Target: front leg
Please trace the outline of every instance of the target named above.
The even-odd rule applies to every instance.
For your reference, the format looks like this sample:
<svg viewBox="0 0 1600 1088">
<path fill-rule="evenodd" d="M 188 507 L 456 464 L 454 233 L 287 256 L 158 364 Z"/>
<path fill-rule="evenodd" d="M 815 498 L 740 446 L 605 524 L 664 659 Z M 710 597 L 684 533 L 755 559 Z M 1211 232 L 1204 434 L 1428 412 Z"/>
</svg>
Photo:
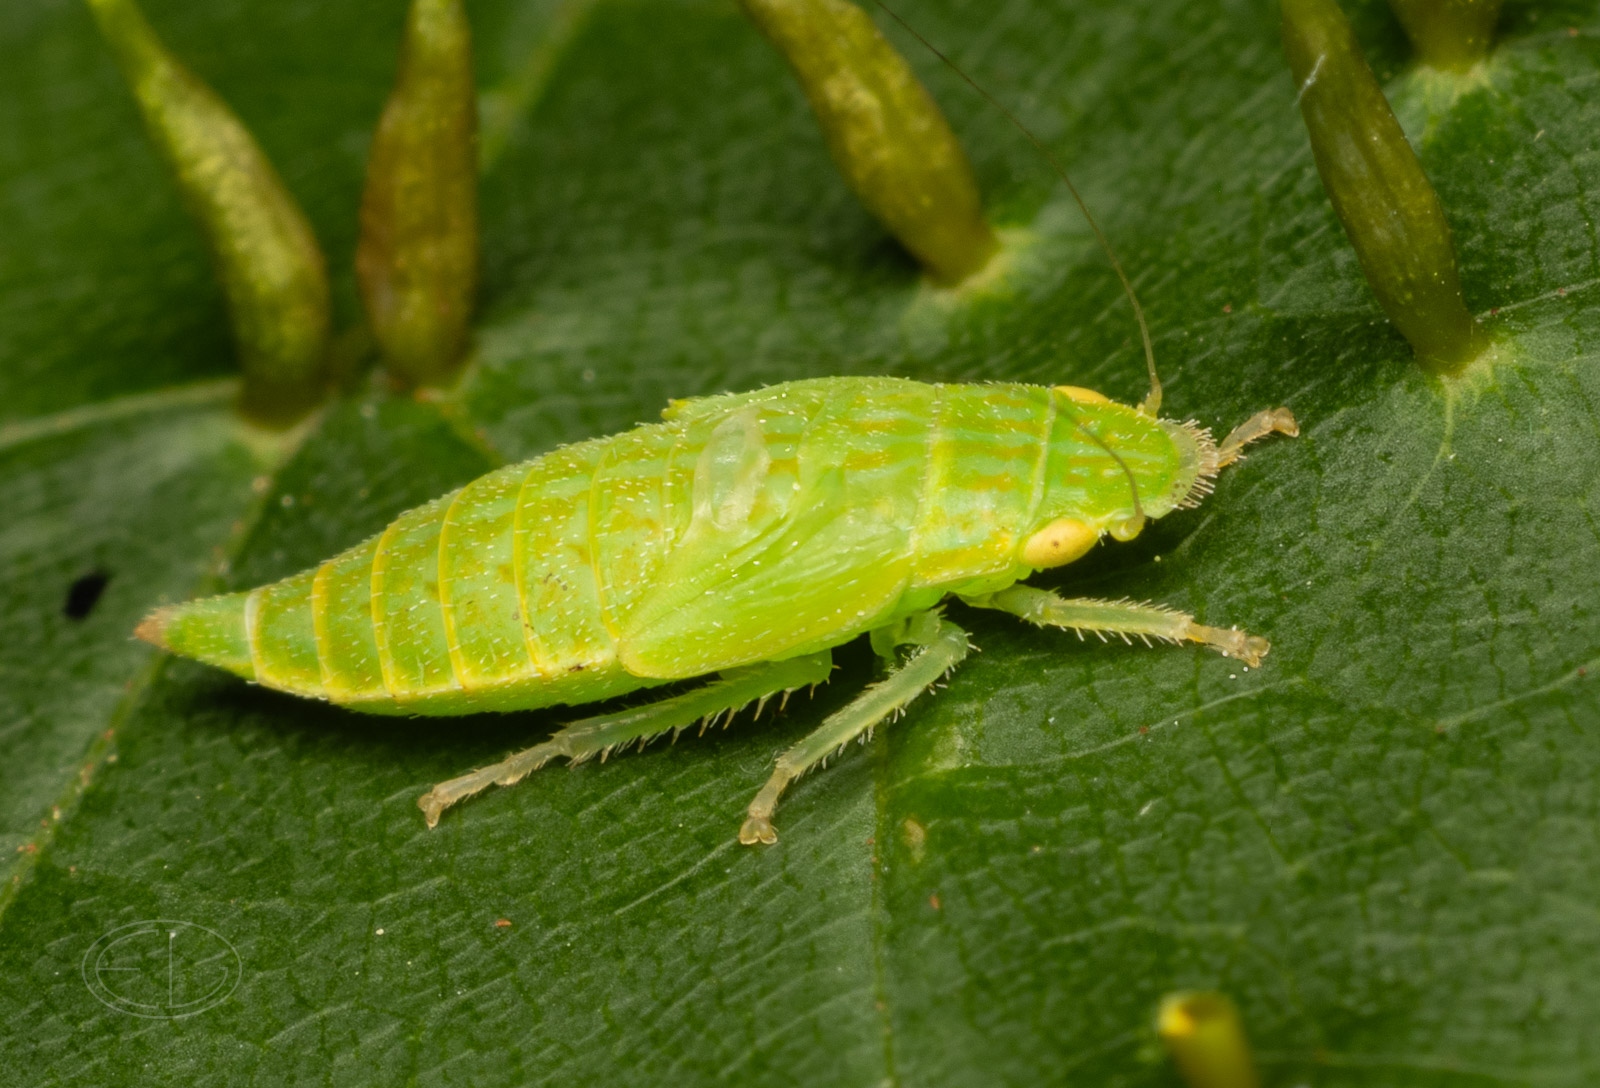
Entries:
<svg viewBox="0 0 1600 1088">
<path fill-rule="evenodd" d="M 1233 430 L 1223 441 L 1217 451 L 1217 468 L 1225 467 L 1243 458 L 1243 451 L 1246 446 L 1274 433 L 1281 433 L 1292 437 L 1299 435 L 1299 425 L 1288 408 L 1279 407 L 1258 412 Z"/>
<path fill-rule="evenodd" d="M 1192 616 L 1158 605 L 1123 601 L 1114 602 L 1088 599 L 1065 599 L 1050 591 L 1018 584 L 996 593 L 962 599 L 971 606 L 1003 611 L 1036 624 L 1104 634 L 1160 639 L 1174 642 L 1195 641 L 1253 667 L 1258 666 L 1271 647 L 1267 640 L 1238 630 L 1209 627 L 1196 623 Z"/>
</svg>

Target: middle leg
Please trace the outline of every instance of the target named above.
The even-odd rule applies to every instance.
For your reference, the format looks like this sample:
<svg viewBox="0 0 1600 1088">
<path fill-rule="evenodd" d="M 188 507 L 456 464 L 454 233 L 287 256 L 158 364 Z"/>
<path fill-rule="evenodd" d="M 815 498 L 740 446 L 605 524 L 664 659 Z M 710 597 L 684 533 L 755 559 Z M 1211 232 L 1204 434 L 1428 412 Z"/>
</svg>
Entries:
<svg viewBox="0 0 1600 1088">
<path fill-rule="evenodd" d="M 905 706 L 956 666 L 971 651 L 966 631 L 932 611 L 921 613 L 873 635 L 874 649 L 884 655 L 896 644 L 918 646 L 914 655 L 884 680 L 868 687 L 856 699 L 824 720 L 822 724 L 779 757 L 774 772 L 749 805 L 747 817 L 738 833 L 741 844 L 776 843 L 777 836 L 771 820 L 779 799 L 788 784 L 853 739 L 869 732 L 876 724 Z"/>
</svg>

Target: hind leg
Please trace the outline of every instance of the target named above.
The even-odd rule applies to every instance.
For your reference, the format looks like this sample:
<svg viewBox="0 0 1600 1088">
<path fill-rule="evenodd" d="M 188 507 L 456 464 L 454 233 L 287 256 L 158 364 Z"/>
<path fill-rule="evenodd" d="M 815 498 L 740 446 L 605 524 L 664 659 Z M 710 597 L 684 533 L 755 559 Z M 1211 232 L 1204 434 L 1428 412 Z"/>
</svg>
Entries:
<svg viewBox="0 0 1600 1088">
<path fill-rule="evenodd" d="M 436 825 L 444 809 L 493 785 L 510 786 L 558 756 L 576 764 L 634 741 L 642 743 L 669 731 L 675 734 L 699 720 L 708 724 L 725 712 L 730 719 L 738 709 L 752 702 L 763 704 L 774 695 L 825 682 L 832 668 L 830 652 L 823 652 L 783 661 L 759 664 L 723 673 L 720 679 L 687 693 L 638 707 L 573 722 L 542 743 L 508 757 L 501 762 L 439 784 L 417 801 L 430 828 Z"/>
</svg>

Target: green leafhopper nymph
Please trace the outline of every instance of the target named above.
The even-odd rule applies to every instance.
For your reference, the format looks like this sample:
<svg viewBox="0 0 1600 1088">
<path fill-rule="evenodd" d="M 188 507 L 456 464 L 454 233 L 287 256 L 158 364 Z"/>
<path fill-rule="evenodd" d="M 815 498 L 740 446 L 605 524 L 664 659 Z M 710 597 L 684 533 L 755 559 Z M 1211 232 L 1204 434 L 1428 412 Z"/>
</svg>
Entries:
<svg viewBox="0 0 1600 1088">
<path fill-rule="evenodd" d="M 559 754 L 575 762 L 827 679 L 832 648 L 865 633 L 894 670 L 785 754 L 749 809 L 740 840 L 773 842 L 772 812 L 788 782 L 904 706 L 967 656 L 967 634 L 938 611 L 947 596 L 1051 627 L 1202 644 L 1253 665 L 1268 651 L 1267 641 L 1152 604 L 1074 599 L 1018 584 L 1031 573 L 1081 558 L 1104 535 L 1128 541 L 1150 520 L 1200 501 L 1216 472 L 1256 438 L 1297 428 L 1286 408 L 1259 413 L 1218 445 L 1198 424 L 1173 422 L 1071 386 L 933 385 L 888 378 L 826 378 L 671 404 L 660 423 L 566 447 L 493 473 L 397 518 L 383 533 L 306 572 L 258 589 L 163 608 L 139 626 L 141 638 L 275 689 L 379 714 L 448 715 L 586 703 L 681 679 L 715 677 L 685 694 L 580 721 L 504 762 L 437 786 L 419 801 L 431 826 L 445 807 L 494 783 L 511 784 Z"/>
</svg>

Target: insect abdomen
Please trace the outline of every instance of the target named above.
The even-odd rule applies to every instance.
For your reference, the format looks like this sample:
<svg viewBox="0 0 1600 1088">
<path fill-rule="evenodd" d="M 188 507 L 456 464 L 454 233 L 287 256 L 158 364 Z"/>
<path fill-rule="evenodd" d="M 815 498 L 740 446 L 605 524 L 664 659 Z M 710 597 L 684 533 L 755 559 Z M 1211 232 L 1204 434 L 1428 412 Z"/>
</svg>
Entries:
<svg viewBox="0 0 1600 1088">
<path fill-rule="evenodd" d="M 400 516 L 374 544 L 340 558 L 357 569 L 369 554 L 372 657 L 382 674 L 375 677 L 369 664 L 345 690 L 328 690 L 327 697 L 363 709 L 381 709 L 366 702 L 387 699 L 414 713 L 457 713 L 477 709 L 516 709 L 601 698 L 643 685 L 617 666 L 614 642 L 604 620 L 594 543 L 593 506 L 597 471 L 626 436 L 559 449 L 537 460 L 495 471 L 449 496 Z M 360 610 L 360 586 L 351 586 L 349 607 Z M 322 568 L 336 572 L 339 559 Z"/>
<path fill-rule="evenodd" d="M 163 609 L 145 622 L 139 634 L 178 653 L 200 658 L 273 688 L 381 713 L 459 713 L 483 709 L 516 709 L 601 698 L 646 684 L 621 670 L 602 620 L 592 558 L 589 508 L 594 474 L 608 442 L 585 443 L 493 472 L 457 492 L 400 515 L 383 533 L 306 572 L 257 589 Z"/>
</svg>

